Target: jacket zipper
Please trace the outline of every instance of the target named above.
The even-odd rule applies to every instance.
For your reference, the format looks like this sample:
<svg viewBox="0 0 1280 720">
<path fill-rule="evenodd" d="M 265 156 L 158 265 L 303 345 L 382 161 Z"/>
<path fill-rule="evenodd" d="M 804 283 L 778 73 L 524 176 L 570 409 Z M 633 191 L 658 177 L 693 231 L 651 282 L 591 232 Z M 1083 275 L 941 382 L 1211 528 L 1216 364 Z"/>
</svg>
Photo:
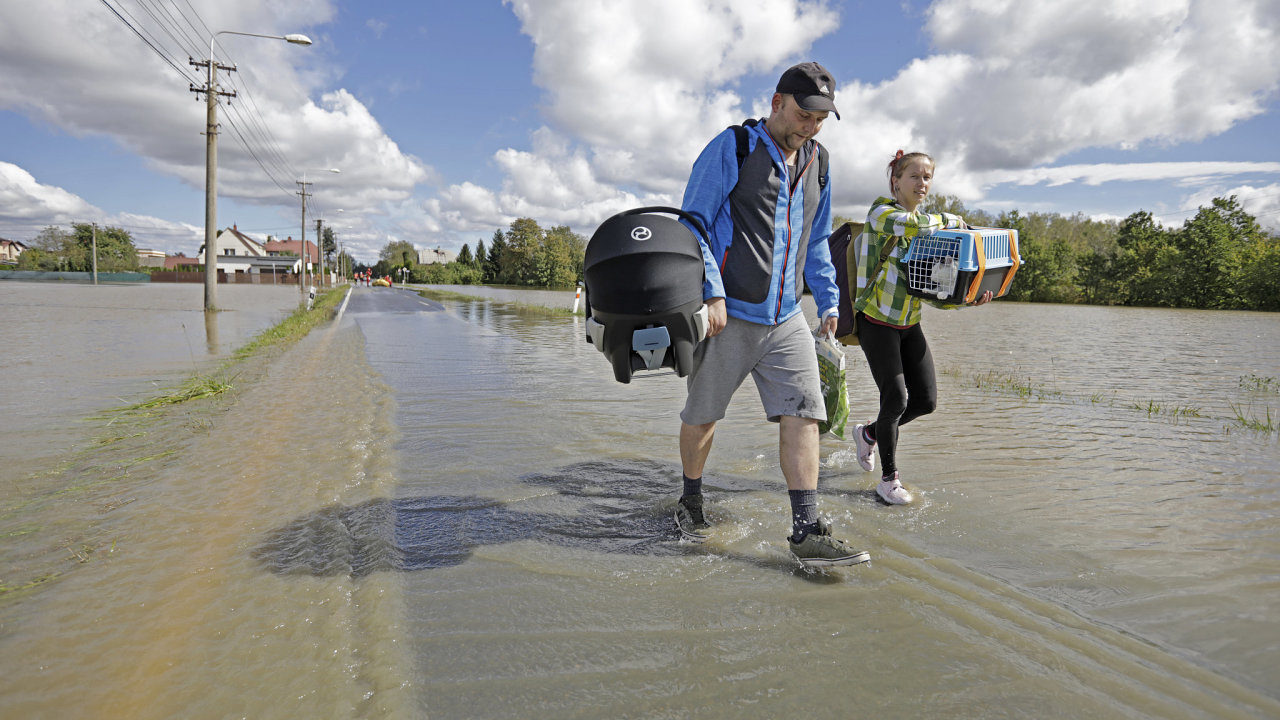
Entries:
<svg viewBox="0 0 1280 720">
<path fill-rule="evenodd" d="M 784 252 L 784 261 L 780 273 L 777 301 L 775 309 L 774 325 L 778 323 L 780 316 L 787 279 L 786 272 L 787 267 L 786 260 L 790 255 L 791 239 L 791 230 L 790 215 L 793 204 L 792 199 L 792 182 L 784 182 L 788 206 L 786 215 L 787 237 Z M 816 153 L 811 153 L 810 157 L 804 168 L 798 170 L 794 185 L 797 186 L 814 159 Z M 768 137 L 770 142 L 778 152 L 779 158 L 783 157 L 781 151 L 766 130 L 764 134 Z M 786 172 L 785 157 L 782 161 L 784 177 Z"/>
</svg>

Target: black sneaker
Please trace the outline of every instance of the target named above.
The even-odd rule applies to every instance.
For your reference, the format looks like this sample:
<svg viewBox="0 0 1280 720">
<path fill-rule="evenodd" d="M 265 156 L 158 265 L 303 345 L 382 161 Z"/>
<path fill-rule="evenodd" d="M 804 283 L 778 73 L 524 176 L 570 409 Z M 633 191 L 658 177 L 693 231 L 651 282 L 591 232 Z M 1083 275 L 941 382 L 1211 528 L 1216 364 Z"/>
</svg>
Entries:
<svg viewBox="0 0 1280 720">
<path fill-rule="evenodd" d="M 705 531 L 711 528 L 710 524 L 706 522 L 703 511 L 703 500 L 702 495 L 685 495 L 680 498 L 675 508 L 674 515 L 675 522 L 684 539 L 694 543 L 704 543 L 711 537 Z"/>
<path fill-rule="evenodd" d="M 832 537 L 829 522 L 819 518 L 819 528 L 809 533 L 798 543 L 788 537 L 788 542 L 792 553 L 805 567 L 824 567 L 845 566 L 864 563 L 870 560 L 869 552 L 856 551 L 844 541 Z"/>
</svg>

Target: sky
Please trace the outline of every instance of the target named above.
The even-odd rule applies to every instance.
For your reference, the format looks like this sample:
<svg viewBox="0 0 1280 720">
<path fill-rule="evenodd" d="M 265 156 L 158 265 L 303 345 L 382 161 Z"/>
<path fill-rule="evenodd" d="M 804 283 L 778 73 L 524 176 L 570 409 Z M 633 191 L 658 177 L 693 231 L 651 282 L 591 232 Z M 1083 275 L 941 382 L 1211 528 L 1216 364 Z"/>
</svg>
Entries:
<svg viewBox="0 0 1280 720">
<path fill-rule="evenodd" d="M 531 217 L 543 227 L 566 226 L 588 238 L 608 216 L 638 206 L 678 206 L 692 162 L 714 134 L 747 117 L 764 117 L 778 76 L 791 64 L 817 59 L 835 75 L 840 119 L 829 116 L 818 137 L 830 150 L 834 211 L 858 219 L 886 188 L 885 167 L 897 149 L 928 152 L 937 160 L 934 190 L 993 214 L 1012 209 L 1117 220 L 1145 210 L 1167 227 L 1177 227 L 1214 198 L 1232 195 L 1271 232 L 1280 232 L 1280 7 L 1274 0 L 400 0 L 0 0 L 0 237 L 28 242 L 47 227 L 86 221 L 128 229 L 138 247 L 195 255 L 203 241 L 205 218 L 205 102 L 205 70 L 188 64 L 208 58 L 212 36 L 221 89 L 237 93 L 218 107 L 217 226 L 233 226 L 257 239 L 297 237 L 303 228 L 299 180 L 307 184 L 307 238 L 320 217 L 357 261 L 372 262 L 390 241 L 455 251 L 484 242 L 518 218 Z M 310 47 L 232 33 L 305 34 Z"/>
</svg>

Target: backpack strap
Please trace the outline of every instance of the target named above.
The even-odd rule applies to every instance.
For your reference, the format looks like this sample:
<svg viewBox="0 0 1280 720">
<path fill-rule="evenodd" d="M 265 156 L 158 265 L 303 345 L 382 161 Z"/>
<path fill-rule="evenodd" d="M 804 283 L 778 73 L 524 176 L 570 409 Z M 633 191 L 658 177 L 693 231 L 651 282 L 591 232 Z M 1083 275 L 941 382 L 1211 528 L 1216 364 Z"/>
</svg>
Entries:
<svg viewBox="0 0 1280 720">
<path fill-rule="evenodd" d="M 760 123 L 755 119 L 745 119 L 742 124 L 730 126 L 735 135 L 737 164 L 740 169 L 749 153 L 748 127 L 754 127 Z M 825 146 L 815 141 L 818 149 L 818 160 L 819 188 L 825 188 L 828 178 L 829 154 Z"/>
<path fill-rule="evenodd" d="M 855 305 L 859 302 L 864 302 L 874 285 L 882 269 L 897 243 L 886 242 L 881 250 L 878 263 L 873 270 L 869 277 L 867 286 L 859 294 Z M 854 257 L 855 251 L 854 243 L 851 242 L 848 250 L 850 257 Z"/>
</svg>

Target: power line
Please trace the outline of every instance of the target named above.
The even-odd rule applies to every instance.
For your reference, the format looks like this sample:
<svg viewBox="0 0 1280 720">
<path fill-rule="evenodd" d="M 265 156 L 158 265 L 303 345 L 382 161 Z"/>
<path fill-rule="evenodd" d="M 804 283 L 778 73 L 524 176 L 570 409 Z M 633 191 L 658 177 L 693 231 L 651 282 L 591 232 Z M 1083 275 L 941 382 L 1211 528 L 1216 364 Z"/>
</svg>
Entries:
<svg viewBox="0 0 1280 720">
<path fill-rule="evenodd" d="M 100 0 L 123 24 L 131 30 L 146 44 L 184 79 L 190 82 L 194 79 L 182 68 L 160 49 L 146 36 L 109 3 L 108 0 Z"/>
</svg>

